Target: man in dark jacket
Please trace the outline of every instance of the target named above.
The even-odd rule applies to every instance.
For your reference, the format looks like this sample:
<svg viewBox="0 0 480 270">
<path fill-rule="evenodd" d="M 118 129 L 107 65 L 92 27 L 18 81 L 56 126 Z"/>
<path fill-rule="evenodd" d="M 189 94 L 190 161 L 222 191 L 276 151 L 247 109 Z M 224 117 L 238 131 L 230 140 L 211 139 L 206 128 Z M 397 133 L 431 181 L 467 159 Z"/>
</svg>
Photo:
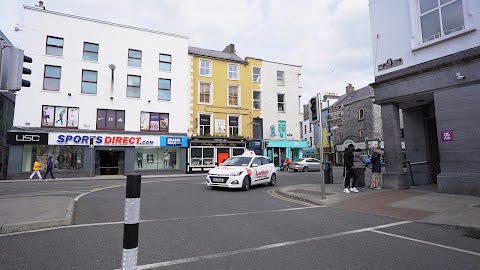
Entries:
<svg viewBox="0 0 480 270">
<path fill-rule="evenodd" d="M 353 153 L 354 149 L 354 145 L 353 144 L 349 144 L 347 149 L 345 149 L 344 156 L 344 173 L 345 177 L 344 186 L 345 187 L 343 192 L 346 193 L 355 192 L 359 192 L 356 188 L 356 181 L 358 176 L 357 175 L 354 164 L 354 157 Z M 350 178 L 353 178 L 351 188 L 350 185 Z"/>
<path fill-rule="evenodd" d="M 47 181 L 47 174 L 50 172 L 51 177 L 54 179 L 56 179 L 53 174 L 53 171 L 54 163 L 52 159 L 52 156 L 49 156 L 47 162 L 46 161 L 47 165 L 47 169 L 44 176 L 45 181 Z"/>
</svg>

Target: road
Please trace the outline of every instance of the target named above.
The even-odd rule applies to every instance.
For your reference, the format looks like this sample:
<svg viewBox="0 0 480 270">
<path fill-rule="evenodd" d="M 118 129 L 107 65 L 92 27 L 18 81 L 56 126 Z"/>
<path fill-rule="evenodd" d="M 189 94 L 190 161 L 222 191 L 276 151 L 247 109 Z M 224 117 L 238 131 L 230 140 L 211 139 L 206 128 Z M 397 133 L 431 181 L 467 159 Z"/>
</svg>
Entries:
<svg viewBox="0 0 480 270">
<path fill-rule="evenodd" d="M 480 249 L 479 240 L 463 237 L 461 232 L 441 227 L 380 216 L 327 207 L 310 207 L 270 196 L 268 192 L 272 187 L 266 186 L 254 187 L 247 192 L 209 189 L 203 184 L 205 176 L 147 179 L 142 182 L 138 269 L 353 269 L 480 269 Z M 75 211 L 75 225 L 65 227 L 8 235 L 0 235 L 0 269 L 119 269 L 121 264 L 125 186 L 121 186 L 125 181 L 118 181 L 26 183 L 3 185 L 1 196 L 21 196 L 25 193 L 44 191 L 56 192 L 65 191 L 64 196 L 78 196 L 80 191 L 89 192 L 79 199 Z M 314 183 L 320 181 L 320 172 L 303 173 L 280 173 L 277 186 Z M 335 182 L 341 177 L 338 169 L 335 173 Z M 21 187 L 29 192 L 20 192 Z"/>
</svg>

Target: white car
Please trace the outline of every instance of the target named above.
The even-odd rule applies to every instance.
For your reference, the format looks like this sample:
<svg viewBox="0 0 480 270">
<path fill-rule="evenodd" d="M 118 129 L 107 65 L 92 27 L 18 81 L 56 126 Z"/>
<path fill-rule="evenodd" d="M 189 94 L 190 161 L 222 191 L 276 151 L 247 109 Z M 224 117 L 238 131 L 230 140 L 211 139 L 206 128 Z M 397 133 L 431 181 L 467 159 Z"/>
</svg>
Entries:
<svg viewBox="0 0 480 270">
<path fill-rule="evenodd" d="M 246 192 L 250 187 L 250 186 L 267 183 L 271 186 L 276 185 L 276 169 L 274 164 L 270 162 L 268 158 L 264 156 L 258 156 L 252 151 L 246 151 L 243 155 L 231 157 L 218 166 L 209 171 L 207 177 L 207 186 L 211 187 L 215 189 L 219 187 L 236 188 L 240 188 Z"/>
</svg>

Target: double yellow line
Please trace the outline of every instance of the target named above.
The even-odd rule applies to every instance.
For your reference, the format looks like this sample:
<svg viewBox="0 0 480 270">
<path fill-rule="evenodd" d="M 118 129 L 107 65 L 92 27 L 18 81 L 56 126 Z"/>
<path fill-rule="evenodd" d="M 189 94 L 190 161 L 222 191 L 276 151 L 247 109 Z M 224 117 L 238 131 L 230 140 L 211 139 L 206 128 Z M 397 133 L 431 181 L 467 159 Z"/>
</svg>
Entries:
<svg viewBox="0 0 480 270">
<path fill-rule="evenodd" d="M 278 189 L 271 189 L 267 191 L 268 194 L 276 198 L 281 200 L 290 202 L 305 206 L 310 207 L 317 207 L 320 205 L 313 204 L 308 202 L 302 201 L 295 199 L 287 197 L 278 193 Z"/>
</svg>

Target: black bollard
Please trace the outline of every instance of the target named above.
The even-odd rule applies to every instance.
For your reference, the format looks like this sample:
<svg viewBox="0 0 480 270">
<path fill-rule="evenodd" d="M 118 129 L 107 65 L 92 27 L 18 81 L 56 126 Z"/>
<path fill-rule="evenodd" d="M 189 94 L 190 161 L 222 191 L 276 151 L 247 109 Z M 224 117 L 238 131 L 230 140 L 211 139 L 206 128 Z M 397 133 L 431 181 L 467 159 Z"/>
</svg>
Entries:
<svg viewBox="0 0 480 270">
<path fill-rule="evenodd" d="M 127 178 L 125 203 L 124 226 L 123 245 L 122 266 L 122 270 L 132 270 L 137 269 L 138 245 L 139 222 L 140 214 L 140 201 L 141 179 L 141 175 L 128 175 Z"/>
</svg>

